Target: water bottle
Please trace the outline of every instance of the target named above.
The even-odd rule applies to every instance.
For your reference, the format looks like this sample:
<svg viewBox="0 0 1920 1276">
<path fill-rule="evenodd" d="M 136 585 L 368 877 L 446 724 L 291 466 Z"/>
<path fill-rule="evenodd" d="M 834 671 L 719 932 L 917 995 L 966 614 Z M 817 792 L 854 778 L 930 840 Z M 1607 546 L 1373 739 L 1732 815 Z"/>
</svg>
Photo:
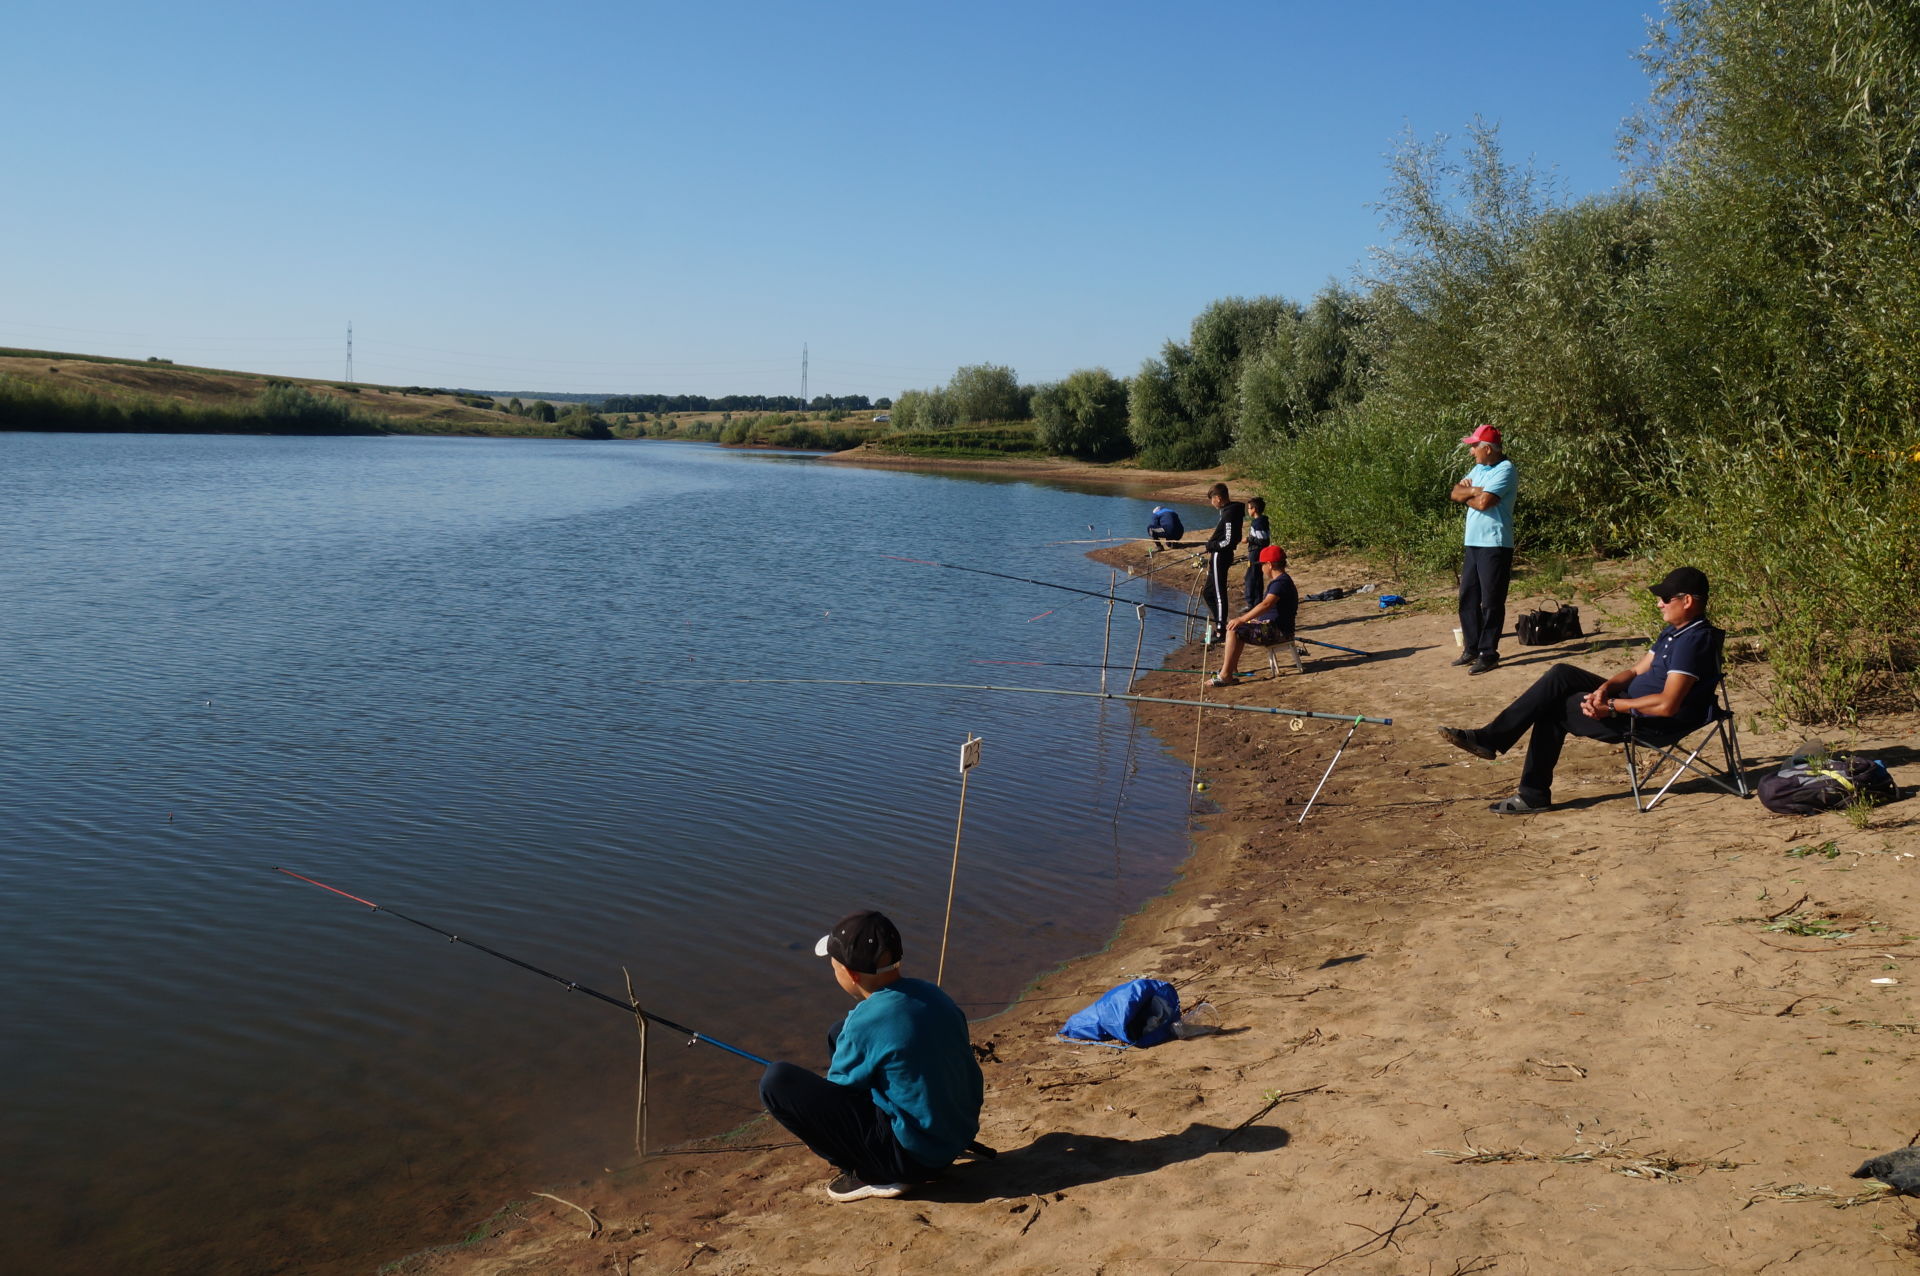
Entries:
<svg viewBox="0 0 1920 1276">
<path fill-rule="evenodd" d="M 1181 1018 L 1173 1027 L 1176 1038 L 1187 1039 L 1201 1036 L 1221 1031 L 1216 1009 L 1210 1001 L 1202 1001 L 1183 1010 Z"/>
</svg>

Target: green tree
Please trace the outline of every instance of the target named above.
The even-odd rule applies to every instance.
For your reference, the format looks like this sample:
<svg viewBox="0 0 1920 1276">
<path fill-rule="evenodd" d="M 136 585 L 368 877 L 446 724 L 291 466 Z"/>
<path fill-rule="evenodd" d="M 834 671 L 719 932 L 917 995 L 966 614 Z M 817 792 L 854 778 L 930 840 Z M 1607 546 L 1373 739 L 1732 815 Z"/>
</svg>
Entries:
<svg viewBox="0 0 1920 1276">
<path fill-rule="evenodd" d="M 1104 368 L 1078 370 L 1060 382 L 1038 387 L 1031 396 L 1031 411 L 1037 424 L 1039 441 L 1048 452 L 1088 460 L 1110 460 L 1127 454 L 1131 449 L 1128 434 L 1128 392 L 1126 383 L 1114 377 Z"/>
<path fill-rule="evenodd" d="M 956 423 L 1025 420 L 1028 415 L 1028 405 L 1014 369 L 991 364 L 961 366 L 949 381 L 946 392 L 951 396 Z"/>
</svg>

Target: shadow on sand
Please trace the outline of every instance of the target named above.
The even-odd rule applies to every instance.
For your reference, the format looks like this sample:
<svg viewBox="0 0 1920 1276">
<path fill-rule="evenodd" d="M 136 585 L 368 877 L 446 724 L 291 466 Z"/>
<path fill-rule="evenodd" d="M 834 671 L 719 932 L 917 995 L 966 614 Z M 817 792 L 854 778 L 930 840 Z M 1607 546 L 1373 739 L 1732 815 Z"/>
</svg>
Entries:
<svg viewBox="0 0 1920 1276">
<path fill-rule="evenodd" d="M 1133 1140 L 1063 1131 L 1045 1133 L 1023 1147 L 1003 1150 L 996 1159 L 964 1162 L 954 1167 L 948 1177 L 915 1193 L 925 1199 L 973 1203 L 1051 1193 L 1106 1180 L 1152 1173 L 1170 1165 L 1210 1155 L 1270 1151 L 1287 1146 L 1291 1136 L 1281 1127 L 1253 1125 L 1235 1132 L 1217 1126 L 1195 1123 L 1180 1132 Z"/>
</svg>

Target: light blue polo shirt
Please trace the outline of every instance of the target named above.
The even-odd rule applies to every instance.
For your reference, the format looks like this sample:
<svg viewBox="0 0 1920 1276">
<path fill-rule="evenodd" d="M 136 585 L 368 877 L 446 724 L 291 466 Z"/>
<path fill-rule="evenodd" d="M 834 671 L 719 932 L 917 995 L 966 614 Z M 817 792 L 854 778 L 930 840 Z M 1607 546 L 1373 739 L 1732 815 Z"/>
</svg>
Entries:
<svg viewBox="0 0 1920 1276">
<path fill-rule="evenodd" d="M 1517 488 L 1516 471 L 1511 461 L 1504 458 L 1493 466 L 1475 464 L 1464 480 L 1478 489 L 1497 495 L 1498 502 L 1491 510 L 1483 512 L 1469 506 L 1466 512 L 1464 545 L 1471 547 L 1513 547 L 1512 512 Z"/>
</svg>

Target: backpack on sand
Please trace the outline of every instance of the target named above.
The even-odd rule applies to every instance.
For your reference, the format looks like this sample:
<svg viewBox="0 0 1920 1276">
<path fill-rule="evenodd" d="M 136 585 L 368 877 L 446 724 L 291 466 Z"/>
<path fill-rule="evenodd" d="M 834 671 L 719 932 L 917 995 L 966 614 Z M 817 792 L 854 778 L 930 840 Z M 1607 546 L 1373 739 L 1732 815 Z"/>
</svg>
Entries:
<svg viewBox="0 0 1920 1276">
<path fill-rule="evenodd" d="M 1841 808 L 1859 799 L 1876 806 L 1897 799 L 1898 789 L 1885 765 L 1877 760 L 1844 754 L 1827 757 L 1795 757 L 1778 771 L 1761 779 L 1757 790 L 1760 801 L 1769 810 L 1779 814 L 1808 815 Z"/>
</svg>

